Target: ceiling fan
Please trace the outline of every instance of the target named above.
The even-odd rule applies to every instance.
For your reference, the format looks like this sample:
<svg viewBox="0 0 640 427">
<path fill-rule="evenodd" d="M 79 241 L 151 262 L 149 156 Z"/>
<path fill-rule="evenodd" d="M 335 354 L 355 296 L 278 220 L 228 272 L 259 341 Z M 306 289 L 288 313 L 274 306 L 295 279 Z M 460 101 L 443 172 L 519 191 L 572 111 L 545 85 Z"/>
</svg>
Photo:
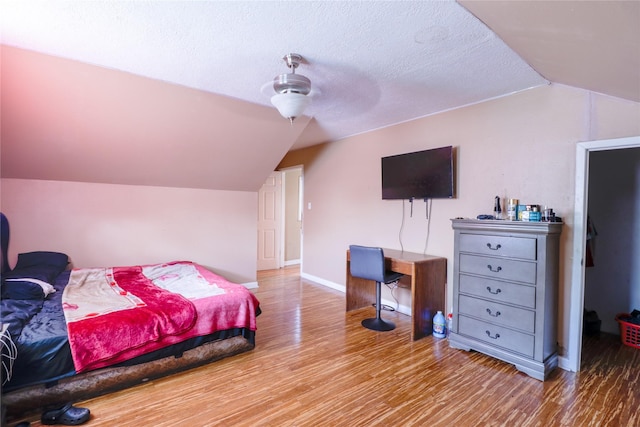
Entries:
<svg viewBox="0 0 640 427">
<path fill-rule="evenodd" d="M 297 68 L 304 59 L 301 55 L 294 53 L 290 53 L 282 57 L 291 72 L 278 75 L 273 80 L 273 88 L 276 94 L 271 97 L 271 102 L 278 110 L 282 116 L 286 118 L 292 123 L 299 116 L 300 116 L 311 102 L 310 91 L 311 93 L 311 81 L 303 75 L 295 73 Z"/>
</svg>

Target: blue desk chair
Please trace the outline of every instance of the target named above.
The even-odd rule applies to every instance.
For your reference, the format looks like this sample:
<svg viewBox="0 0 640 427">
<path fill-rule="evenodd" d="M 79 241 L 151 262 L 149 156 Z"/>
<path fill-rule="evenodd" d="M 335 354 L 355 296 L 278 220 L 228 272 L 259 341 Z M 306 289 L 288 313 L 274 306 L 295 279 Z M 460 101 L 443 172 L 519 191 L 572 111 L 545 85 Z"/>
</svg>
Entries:
<svg viewBox="0 0 640 427">
<path fill-rule="evenodd" d="M 376 281 L 376 317 L 363 320 L 362 325 L 369 329 L 379 331 L 389 331 L 395 329 L 395 325 L 391 322 L 381 319 L 381 283 L 389 284 L 397 281 L 403 274 L 386 270 L 383 249 L 376 247 L 369 247 L 354 245 L 350 245 L 350 272 L 352 277 Z"/>
</svg>

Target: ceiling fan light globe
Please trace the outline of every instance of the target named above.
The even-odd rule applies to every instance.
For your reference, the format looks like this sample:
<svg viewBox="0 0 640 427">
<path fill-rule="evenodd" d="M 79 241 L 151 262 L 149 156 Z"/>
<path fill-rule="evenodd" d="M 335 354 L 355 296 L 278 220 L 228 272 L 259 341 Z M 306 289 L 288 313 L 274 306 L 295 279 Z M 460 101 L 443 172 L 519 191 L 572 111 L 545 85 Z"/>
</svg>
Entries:
<svg viewBox="0 0 640 427">
<path fill-rule="evenodd" d="M 311 98 L 303 94 L 291 92 L 286 92 L 277 94 L 271 97 L 271 102 L 278 110 L 281 115 L 291 121 L 297 117 L 303 114 L 304 111 L 311 102 Z"/>
</svg>

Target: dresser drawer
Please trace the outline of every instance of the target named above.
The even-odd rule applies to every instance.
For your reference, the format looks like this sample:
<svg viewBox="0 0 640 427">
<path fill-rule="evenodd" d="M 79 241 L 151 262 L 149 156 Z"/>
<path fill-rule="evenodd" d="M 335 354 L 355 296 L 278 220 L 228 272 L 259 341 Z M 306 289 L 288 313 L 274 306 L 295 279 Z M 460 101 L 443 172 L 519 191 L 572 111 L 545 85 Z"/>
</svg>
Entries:
<svg viewBox="0 0 640 427">
<path fill-rule="evenodd" d="M 536 272 L 537 264 L 534 262 L 522 261 L 481 256 L 466 254 L 460 254 L 459 265 L 460 272 L 475 274 L 503 280 L 513 280 L 526 283 L 536 283 Z"/>
<path fill-rule="evenodd" d="M 536 260 L 536 246 L 537 240 L 532 238 L 470 234 L 460 234 L 459 245 L 460 252 L 468 252 L 487 255 L 508 257 L 525 259 L 530 260 Z"/>
<path fill-rule="evenodd" d="M 510 306 L 489 301 L 471 297 L 464 295 L 460 295 L 458 308 L 460 314 L 465 314 L 494 324 L 506 326 L 514 328 L 531 333 L 535 333 L 535 312 L 530 310 Z"/>
<path fill-rule="evenodd" d="M 534 358 L 534 336 L 489 323 L 467 317 L 463 315 L 459 315 L 458 333 L 480 341 L 518 353 L 530 358 Z"/>
<path fill-rule="evenodd" d="M 534 309 L 536 305 L 535 299 L 536 295 L 536 288 L 533 286 L 523 285 L 507 282 L 503 282 L 482 277 L 461 274 L 459 277 L 459 292 L 462 293 L 489 299 L 496 301 L 514 304 Z"/>
</svg>

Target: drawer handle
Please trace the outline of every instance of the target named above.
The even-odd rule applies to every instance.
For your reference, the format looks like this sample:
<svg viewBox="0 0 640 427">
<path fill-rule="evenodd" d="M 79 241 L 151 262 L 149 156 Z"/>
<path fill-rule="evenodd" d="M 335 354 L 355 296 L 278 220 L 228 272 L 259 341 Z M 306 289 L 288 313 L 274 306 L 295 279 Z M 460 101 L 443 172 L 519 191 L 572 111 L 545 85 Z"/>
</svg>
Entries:
<svg viewBox="0 0 640 427">
<path fill-rule="evenodd" d="M 498 244 L 494 247 L 492 247 L 491 243 L 487 243 L 486 246 L 491 250 L 498 250 L 502 247 L 500 246 L 502 245 Z"/>
<path fill-rule="evenodd" d="M 487 268 L 492 272 L 499 272 L 503 269 L 499 266 L 495 269 L 493 269 L 492 265 L 487 265 Z"/>
<path fill-rule="evenodd" d="M 495 336 L 491 336 L 491 334 L 489 330 L 487 330 L 485 331 L 488 337 L 495 340 L 499 338 L 500 338 L 500 334 L 496 333 Z"/>
<path fill-rule="evenodd" d="M 496 295 L 500 293 L 501 293 L 501 289 L 499 287 L 495 292 L 493 291 L 492 290 L 490 286 L 487 286 L 486 289 L 492 294 Z"/>
<path fill-rule="evenodd" d="M 494 315 L 492 312 L 488 307 L 486 310 L 486 311 L 490 316 L 498 318 L 496 317 L 498 317 L 502 314 L 501 313 L 500 311 L 496 311 L 496 312 Z"/>
</svg>

